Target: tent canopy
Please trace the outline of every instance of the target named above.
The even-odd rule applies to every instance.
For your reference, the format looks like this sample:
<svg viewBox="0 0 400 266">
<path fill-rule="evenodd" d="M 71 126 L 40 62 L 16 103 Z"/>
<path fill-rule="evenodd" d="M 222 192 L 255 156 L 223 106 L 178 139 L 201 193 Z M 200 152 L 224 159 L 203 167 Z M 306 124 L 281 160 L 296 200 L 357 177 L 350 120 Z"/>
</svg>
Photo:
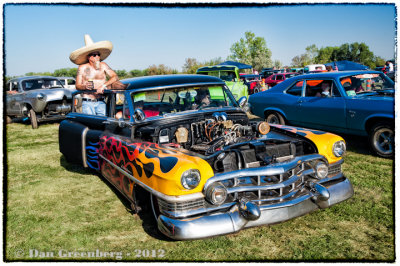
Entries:
<svg viewBox="0 0 400 266">
<path fill-rule="evenodd" d="M 196 72 L 198 73 L 203 72 L 220 71 L 234 71 L 238 69 L 236 66 L 230 65 L 217 65 L 215 66 L 207 66 L 199 68 Z"/>
<path fill-rule="evenodd" d="M 354 70 L 365 70 L 369 69 L 367 66 L 357 63 L 350 61 L 345 60 L 343 61 L 337 61 L 325 64 L 325 66 L 332 66 L 332 68 L 334 68 L 336 62 L 336 66 L 337 66 L 339 71 Z"/>
<path fill-rule="evenodd" d="M 249 65 L 233 61 L 227 61 L 223 62 L 217 65 L 229 65 L 238 67 L 240 70 L 243 69 L 251 69 L 252 67 L 253 66 Z"/>
</svg>

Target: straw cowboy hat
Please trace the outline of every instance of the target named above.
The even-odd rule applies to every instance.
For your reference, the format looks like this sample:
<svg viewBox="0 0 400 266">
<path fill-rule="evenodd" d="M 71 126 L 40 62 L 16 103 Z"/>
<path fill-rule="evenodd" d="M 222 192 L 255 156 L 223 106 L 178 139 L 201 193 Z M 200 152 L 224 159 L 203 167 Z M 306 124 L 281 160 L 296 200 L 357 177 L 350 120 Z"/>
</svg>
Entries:
<svg viewBox="0 0 400 266">
<path fill-rule="evenodd" d="M 80 65 L 88 62 L 88 58 L 87 58 L 89 54 L 95 52 L 99 52 L 100 54 L 100 60 L 102 61 L 107 58 L 110 54 L 113 48 L 112 42 L 108 41 L 102 41 L 94 43 L 90 36 L 86 33 L 84 37 L 85 45 L 85 46 L 74 51 L 70 54 L 70 60 L 75 64 Z"/>
</svg>

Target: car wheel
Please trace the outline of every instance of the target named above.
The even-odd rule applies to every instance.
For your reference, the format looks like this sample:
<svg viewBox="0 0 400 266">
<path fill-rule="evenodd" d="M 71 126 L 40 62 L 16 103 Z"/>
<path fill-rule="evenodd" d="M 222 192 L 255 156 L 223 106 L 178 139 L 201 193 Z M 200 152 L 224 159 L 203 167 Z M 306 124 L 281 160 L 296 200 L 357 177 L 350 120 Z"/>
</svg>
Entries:
<svg viewBox="0 0 400 266">
<path fill-rule="evenodd" d="M 283 117 L 277 112 L 271 112 L 273 113 L 268 113 L 265 118 L 265 121 L 270 124 L 278 124 L 285 125 L 285 121 Z"/>
<path fill-rule="evenodd" d="M 13 122 L 11 118 L 12 117 L 6 116 L 6 123 L 9 124 Z"/>
<path fill-rule="evenodd" d="M 385 158 L 389 158 L 393 156 L 394 152 L 394 130 L 392 125 L 388 123 L 377 123 L 371 130 L 369 136 L 370 143 L 371 147 L 376 154 L 380 156 Z"/>
<path fill-rule="evenodd" d="M 33 129 L 37 129 L 38 127 L 37 117 L 35 111 L 32 109 L 30 109 L 29 114 L 31 124 Z"/>
</svg>

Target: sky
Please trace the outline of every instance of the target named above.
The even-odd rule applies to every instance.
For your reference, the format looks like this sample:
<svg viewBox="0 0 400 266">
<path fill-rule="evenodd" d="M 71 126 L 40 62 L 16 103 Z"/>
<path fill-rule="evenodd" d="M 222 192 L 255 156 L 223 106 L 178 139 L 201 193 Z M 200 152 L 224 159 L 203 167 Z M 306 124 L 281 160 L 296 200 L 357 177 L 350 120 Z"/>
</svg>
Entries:
<svg viewBox="0 0 400 266">
<path fill-rule="evenodd" d="M 10 76 L 24 75 L 29 72 L 52 72 L 57 69 L 78 67 L 68 59 L 71 52 L 84 46 L 84 35 L 89 34 L 94 42 L 108 40 L 112 42 L 114 48 L 111 54 L 105 61 L 113 70 L 123 70 L 144 69 L 152 65 L 163 64 L 173 69 L 181 71 L 186 58 L 194 58 L 200 62 L 218 58 L 226 59 L 231 53 L 230 47 L 245 36 L 245 31 L 251 31 L 258 37 L 263 37 L 272 53 L 272 60 L 279 60 L 285 65 L 290 65 L 293 57 L 303 54 L 307 46 L 314 44 L 319 48 L 329 46 L 339 46 L 345 43 L 362 42 L 366 43 L 374 54 L 385 59 L 393 59 L 395 55 L 396 10 L 394 3 L 382 4 L 363 3 L 365 4 L 306 4 L 265 6 L 227 6 L 221 7 L 201 5 L 197 7 L 135 6 L 88 5 L 24 4 L 7 4 L 3 6 L 4 18 L 5 75 Z"/>
</svg>

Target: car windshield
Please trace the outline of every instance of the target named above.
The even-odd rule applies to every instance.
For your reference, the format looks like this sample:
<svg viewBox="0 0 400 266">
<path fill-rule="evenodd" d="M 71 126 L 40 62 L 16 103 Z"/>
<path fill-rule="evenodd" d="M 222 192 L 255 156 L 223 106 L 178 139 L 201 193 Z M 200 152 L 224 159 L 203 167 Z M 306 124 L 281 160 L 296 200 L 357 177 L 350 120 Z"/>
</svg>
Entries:
<svg viewBox="0 0 400 266">
<path fill-rule="evenodd" d="M 25 80 L 21 82 L 22 87 L 24 91 L 41 89 L 60 88 L 62 88 L 63 87 L 59 80 L 58 79 L 42 78 L 43 79 L 39 79 Z"/>
<path fill-rule="evenodd" d="M 348 96 L 353 96 L 359 94 L 361 94 L 372 91 L 376 91 L 388 89 L 394 89 L 394 82 L 392 81 L 386 76 L 382 73 L 383 74 L 368 73 L 364 73 L 366 74 L 361 74 L 343 77 L 339 79 Z"/>
<path fill-rule="evenodd" d="M 234 80 L 236 76 L 235 77 L 235 72 L 227 71 L 220 71 L 219 78 L 225 81 L 234 81 Z"/>
<path fill-rule="evenodd" d="M 298 74 L 293 74 L 295 73 L 291 74 L 286 74 L 286 79 L 296 76 Z"/>
<path fill-rule="evenodd" d="M 134 109 L 142 109 L 146 116 L 147 117 L 162 115 L 170 113 L 177 113 L 192 110 L 196 110 L 212 108 L 217 108 L 231 106 L 236 107 L 238 106 L 232 95 L 221 85 L 213 85 L 211 86 L 185 87 L 179 88 L 174 88 L 133 93 L 132 97 L 134 105 Z"/>
</svg>

